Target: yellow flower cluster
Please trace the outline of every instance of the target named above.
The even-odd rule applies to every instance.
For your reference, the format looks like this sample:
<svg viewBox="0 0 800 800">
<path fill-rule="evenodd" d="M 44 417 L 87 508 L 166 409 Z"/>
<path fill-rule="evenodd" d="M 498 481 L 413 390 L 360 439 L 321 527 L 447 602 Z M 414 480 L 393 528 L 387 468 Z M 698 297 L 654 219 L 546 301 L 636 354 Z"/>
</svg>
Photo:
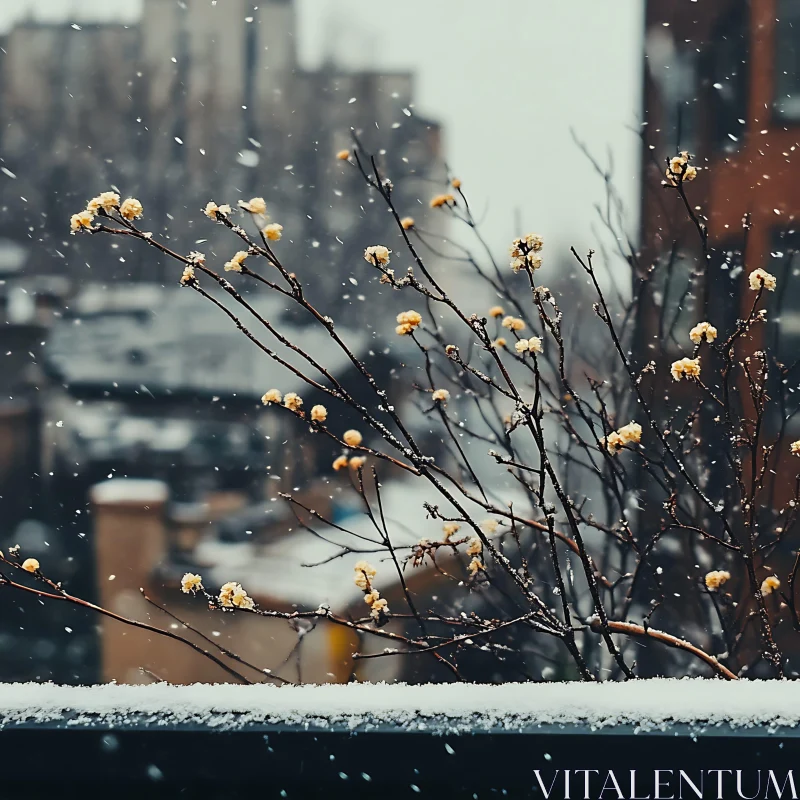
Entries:
<svg viewBox="0 0 800 800">
<path fill-rule="evenodd" d="M 319 404 L 312 407 L 310 416 L 313 421 L 320 423 L 325 422 L 328 413 L 326 407 Z"/>
<path fill-rule="evenodd" d="M 606 438 L 600 439 L 610 454 L 615 454 L 627 444 L 641 442 L 642 430 L 641 425 L 633 421 L 611 433 Z"/>
<path fill-rule="evenodd" d="M 364 252 L 364 259 L 369 263 L 378 266 L 385 266 L 389 264 L 391 251 L 386 247 L 382 245 L 375 245 L 366 248 Z"/>
<path fill-rule="evenodd" d="M 345 444 L 350 447 L 356 447 L 360 446 L 363 440 L 362 434 L 358 430 L 350 429 L 344 433 L 342 438 Z"/>
<path fill-rule="evenodd" d="M 21 565 L 22 569 L 30 573 L 34 573 L 40 570 L 40 564 L 38 560 L 34 558 L 28 558 Z"/>
<path fill-rule="evenodd" d="M 255 197 L 248 201 L 238 201 L 238 205 L 243 209 L 254 215 L 261 216 L 265 216 L 267 211 L 266 203 L 263 197 Z"/>
<path fill-rule="evenodd" d="M 708 589 L 712 591 L 716 591 L 732 577 L 728 571 L 719 570 L 715 570 L 707 573 L 705 577 L 705 584 Z"/>
<path fill-rule="evenodd" d="M 411 310 L 397 314 L 396 320 L 398 324 L 395 330 L 398 335 L 407 335 L 412 333 L 422 322 L 422 317 L 417 311 Z"/>
<path fill-rule="evenodd" d="M 405 230 L 409 230 L 415 227 L 415 221 L 412 217 L 408 216 L 401 219 L 401 227 Z"/>
<path fill-rule="evenodd" d="M 236 608 L 252 610 L 255 605 L 253 600 L 238 582 L 227 582 L 221 587 L 218 599 L 221 606 L 229 608 Z"/>
<path fill-rule="evenodd" d="M 230 215 L 232 211 L 231 206 L 226 204 L 219 206 L 213 201 L 209 201 L 204 210 L 204 214 L 212 220 L 217 221 L 222 217 L 226 217 Z"/>
<path fill-rule="evenodd" d="M 343 149 L 337 152 L 336 158 L 339 160 L 345 161 L 350 158 L 350 151 L 347 149 Z"/>
<path fill-rule="evenodd" d="M 752 291 L 759 291 L 763 287 L 772 292 L 775 290 L 777 283 L 776 277 L 761 268 L 757 268 L 749 274 L 749 285 Z"/>
<path fill-rule="evenodd" d="M 520 239 L 516 239 L 513 243 L 515 247 L 525 248 L 529 251 L 540 252 L 543 248 L 543 239 L 540 235 L 531 233 Z"/>
<path fill-rule="evenodd" d="M 699 378 L 700 374 L 700 358 L 691 359 L 687 357 L 679 360 L 672 363 L 671 368 L 671 375 L 675 381 L 679 381 L 683 378 L 689 379 L 692 378 Z"/>
<path fill-rule="evenodd" d="M 134 198 L 126 198 L 119 207 L 120 214 L 123 218 L 129 221 L 140 218 L 143 214 L 143 207 L 140 201 Z"/>
<path fill-rule="evenodd" d="M 485 571 L 485 565 L 481 562 L 479 558 L 473 557 L 468 566 L 469 571 L 471 576 L 473 577 L 480 571 Z"/>
<path fill-rule="evenodd" d="M 472 556 L 476 556 L 480 555 L 483 549 L 482 543 L 479 537 L 475 536 L 470 539 L 466 551 L 467 555 Z"/>
<path fill-rule="evenodd" d="M 283 406 L 294 412 L 298 412 L 303 404 L 302 398 L 297 394 L 293 392 L 288 392 L 283 399 Z"/>
<path fill-rule="evenodd" d="M 511 316 L 506 316 L 502 321 L 501 326 L 513 331 L 518 331 L 522 330 L 526 327 L 525 323 L 522 319 Z"/>
<path fill-rule="evenodd" d="M 504 310 L 500 305 L 495 305 L 490 308 L 488 312 L 489 316 L 493 318 L 501 317 L 505 314 Z"/>
<path fill-rule="evenodd" d="M 689 182 L 694 180 L 697 176 L 697 168 L 690 164 L 691 156 L 687 151 L 681 151 L 678 155 L 670 159 L 665 174 L 667 182 L 672 186 L 676 186 L 683 182 Z"/>
<path fill-rule="evenodd" d="M 379 621 L 382 615 L 388 614 L 388 604 L 386 600 L 382 598 L 379 598 L 372 603 L 371 608 L 371 617 L 377 622 Z"/>
<path fill-rule="evenodd" d="M 543 238 L 537 234 L 528 234 L 528 235 L 514 239 L 510 248 L 510 254 L 512 258 L 510 265 L 513 270 L 517 272 L 526 267 L 533 271 L 539 269 L 542 265 L 542 259 L 538 254 L 543 247 Z"/>
<path fill-rule="evenodd" d="M 282 237 L 283 226 L 277 223 L 272 223 L 267 225 L 263 228 L 263 232 L 266 238 L 271 241 L 279 241 Z"/>
<path fill-rule="evenodd" d="M 186 572 L 181 580 L 181 592 L 188 594 L 203 590 L 202 579 L 200 575 Z"/>
<path fill-rule="evenodd" d="M 101 209 L 108 213 L 111 212 L 120 206 L 120 196 L 118 193 L 109 191 L 110 192 L 103 192 L 90 200 L 87 204 L 86 210 L 90 213 L 94 215 L 98 214 Z"/>
<path fill-rule="evenodd" d="M 766 578 L 762 583 L 760 588 L 762 595 L 768 595 L 780 588 L 781 583 L 777 576 L 773 575 Z"/>
<path fill-rule="evenodd" d="M 447 541 L 460 529 L 460 524 L 449 520 L 448 522 L 445 522 L 443 526 L 444 540 Z"/>
<path fill-rule="evenodd" d="M 790 444 L 790 451 L 792 455 L 800 456 L 800 440 L 796 440 Z"/>
<path fill-rule="evenodd" d="M 282 395 L 280 391 L 274 388 L 269 390 L 262 396 L 261 400 L 264 405 L 268 405 L 274 403 L 279 405 L 282 401 Z"/>
<path fill-rule="evenodd" d="M 371 580 L 376 576 L 377 571 L 372 565 L 365 561 L 359 561 L 354 566 L 354 582 L 356 586 L 364 591 L 371 591 Z"/>
<path fill-rule="evenodd" d="M 195 281 L 196 279 L 194 267 L 193 265 L 186 265 L 183 271 L 180 281 L 181 285 L 189 285 Z"/>
<path fill-rule="evenodd" d="M 515 344 L 515 349 L 518 354 L 523 354 L 527 352 L 539 354 L 543 352 L 542 341 L 541 337 L 534 336 L 527 339 L 520 339 Z"/>
<path fill-rule="evenodd" d="M 432 394 L 432 398 L 434 402 L 438 402 L 445 403 L 449 400 L 450 396 L 450 392 L 446 389 L 436 389 Z"/>
<path fill-rule="evenodd" d="M 238 251 L 231 259 L 231 260 L 225 263 L 224 270 L 227 271 L 242 272 L 242 266 L 245 260 L 248 256 L 248 251 Z"/>
<path fill-rule="evenodd" d="M 449 206 L 456 206 L 456 200 L 452 194 L 440 194 L 433 197 L 430 201 L 430 208 L 439 208 Z"/>
<path fill-rule="evenodd" d="M 142 216 L 143 212 L 143 205 L 136 198 L 128 198 L 121 203 L 119 193 L 108 191 L 97 195 L 88 202 L 85 210 L 71 216 L 70 227 L 72 233 L 91 228 L 95 217 L 102 211 L 109 214 L 115 210 L 119 211 L 120 215 L 126 220 L 131 221 Z"/>
<path fill-rule="evenodd" d="M 70 222 L 70 227 L 72 234 L 83 229 L 90 229 L 94 220 L 94 217 L 88 210 L 72 215 Z"/>
<path fill-rule="evenodd" d="M 384 615 L 388 613 L 388 604 L 386 600 L 380 597 L 380 594 L 377 589 L 372 589 L 364 594 L 364 602 L 371 607 L 371 616 L 376 622 Z"/>
<path fill-rule="evenodd" d="M 332 467 L 335 472 L 349 467 L 351 470 L 356 471 L 364 466 L 367 460 L 367 456 L 353 456 L 349 457 L 345 455 L 341 455 L 334 460 Z"/>
<path fill-rule="evenodd" d="M 691 329 L 689 336 L 691 340 L 694 344 L 698 345 L 705 339 L 708 343 L 712 343 L 716 339 L 718 334 L 717 329 L 708 322 L 704 321 L 699 323 Z"/>
</svg>

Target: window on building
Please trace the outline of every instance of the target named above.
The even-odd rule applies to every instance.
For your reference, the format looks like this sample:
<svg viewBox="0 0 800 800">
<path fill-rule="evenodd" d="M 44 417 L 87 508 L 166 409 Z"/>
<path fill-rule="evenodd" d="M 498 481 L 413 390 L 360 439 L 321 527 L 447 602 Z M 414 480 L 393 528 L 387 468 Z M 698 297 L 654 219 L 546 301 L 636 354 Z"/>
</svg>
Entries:
<svg viewBox="0 0 800 800">
<path fill-rule="evenodd" d="M 745 127 L 747 101 L 748 29 L 747 23 L 748 17 L 745 3 L 737 2 L 714 29 L 711 39 L 715 44 L 705 52 L 705 58 L 709 59 L 710 89 L 711 123 L 716 146 L 726 152 L 738 151 Z"/>
<path fill-rule="evenodd" d="M 702 263 L 701 255 L 693 251 L 685 251 L 677 249 L 666 251 L 661 255 L 654 279 L 655 283 L 654 298 L 661 313 L 657 330 L 663 346 L 670 354 L 682 355 L 687 347 L 686 334 L 697 323 L 707 318 L 703 310 L 703 281 L 695 282 L 695 271 L 698 264 Z M 742 244 L 741 240 L 731 239 L 711 253 L 707 273 L 711 281 L 710 291 L 711 321 L 721 330 L 733 330 L 739 315 L 739 284 L 743 268 L 741 250 Z"/>
<path fill-rule="evenodd" d="M 800 407 L 800 343 L 800 231 L 789 231 L 781 230 L 773 232 L 769 261 L 765 268 L 778 278 L 778 288 L 769 298 L 769 323 L 766 335 L 765 347 L 775 360 L 790 371 L 782 377 L 773 369 L 773 379 L 782 381 L 782 386 L 774 385 L 773 396 L 777 397 L 778 390 L 785 393 L 787 415 L 793 415 Z"/>
<path fill-rule="evenodd" d="M 667 149 L 665 156 L 684 149 L 694 152 L 697 129 L 697 53 L 693 50 L 678 47 L 670 33 L 665 32 L 663 28 L 656 27 L 647 34 L 646 48 L 651 77 L 658 87 L 663 111 L 663 121 L 661 125 L 662 140 Z"/>
<path fill-rule="evenodd" d="M 774 54 L 775 56 L 774 107 L 777 114 L 784 119 L 800 121 L 800 0 L 778 0 L 777 6 Z"/>
<path fill-rule="evenodd" d="M 655 275 L 655 289 L 653 298 L 659 311 L 658 336 L 663 345 L 670 353 L 678 354 L 683 351 L 681 344 L 676 337 L 682 331 L 690 328 L 698 321 L 693 283 L 693 258 L 676 249 L 662 254 Z"/>
<path fill-rule="evenodd" d="M 778 289 L 770 299 L 771 320 L 768 344 L 772 347 L 777 358 L 788 363 L 800 354 L 800 231 L 781 231 L 773 232 L 769 262 L 765 268 L 778 278 Z"/>
</svg>

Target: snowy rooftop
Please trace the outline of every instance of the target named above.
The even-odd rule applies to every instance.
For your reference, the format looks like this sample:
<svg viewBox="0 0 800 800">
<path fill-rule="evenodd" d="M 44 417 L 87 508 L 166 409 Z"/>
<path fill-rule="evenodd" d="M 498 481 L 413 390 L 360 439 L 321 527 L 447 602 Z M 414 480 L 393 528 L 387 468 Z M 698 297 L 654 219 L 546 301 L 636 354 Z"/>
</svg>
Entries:
<svg viewBox="0 0 800 800">
<path fill-rule="evenodd" d="M 62 723 L 145 724 L 157 717 L 159 724 L 201 724 L 221 729 L 244 725 L 344 725 L 350 727 L 390 724 L 416 730 L 439 728 L 450 731 L 483 728 L 519 729 L 543 726 L 582 724 L 600 728 L 615 725 L 633 726 L 638 729 L 658 729 L 673 724 L 690 724 L 694 733 L 730 726 L 746 728 L 758 725 L 773 733 L 800 723 L 800 681 L 731 682 L 697 679 L 657 679 L 605 684 L 570 683 L 483 685 L 332 684 L 311 686 L 167 685 L 130 686 L 113 684 L 90 687 L 62 687 L 51 684 L 0 684 L 0 726 L 21 723 Z"/>
<path fill-rule="evenodd" d="M 236 394 L 259 399 L 265 390 L 276 383 L 286 392 L 306 385 L 244 338 L 227 316 L 194 292 L 146 284 L 117 284 L 113 286 L 89 285 L 77 296 L 69 315 L 58 323 L 45 350 L 48 365 L 64 383 L 74 387 L 117 389 L 121 391 L 148 391 L 154 394 L 184 392 L 227 395 Z M 273 293 L 264 292 L 248 297 L 250 304 L 292 341 L 299 341 L 335 374 L 341 374 L 349 365 L 347 358 L 321 326 L 302 326 L 280 320 L 286 310 L 284 301 Z M 319 377 L 297 354 L 279 344 L 245 309 L 233 308 L 244 324 L 259 338 L 292 365 L 300 366 L 313 377 Z M 355 353 L 363 355 L 370 341 L 368 332 L 343 329 L 339 332 Z"/>
<path fill-rule="evenodd" d="M 317 535 L 301 528 L 266 544 L 251 542 L 224 542 L 211 538 L 202 541 L 193 554 L 208 586 L 215 586 L 233 580 L 239 582 L 258 600 L 296 604 L 310 610 L 325 602 L 338 613 L 362 601 L 363 593 L 353 583 L 353 565 L 364 558 L 379 568 L 376 584 L 384 594 L 399 583 L 399 576 L 386 551 L 371 553 L 376 547 L 363 537 L 376 541 L 378 536 L 364 509 L 363 502 L 354 495 L 353 514 L 336 521 L 347 533 L 315 520 L 313 527 Z M 387 527 L 401 564 L 409 552 L 408 547 L 423 538 L 436 540 L 442 537 L 442 521 L 430 518 L 424 504 L 426 500 L 433 502 L 443 516 L 456 517 L 456 510 L 419 479 L 390 480 L 381 487 L 381 499 Z M 484 510 L 462 499 L 462 506 L 478 520 L 491 517 Z M 527 500 L 515 486 L 503 496 L 519 507 Z M 450 557 L 450 551 L 444 549 L 438 556 L 440 561 Z M 407 580 L 414 573 L 410 567 L 405 570 Z M 373 500 L 372 506 L 377 518 L 377 506 Z M 428 561 L 419 570 L 431 568 Z M 352 552 L 341 554 L 347 546 Z"/>
<path fill-rule="evenodd" d="M 360 549 L 375 549 L 359 536 L 377 540 L 377 534 L 361 505 L 350 517 L 337 522 L 351 533 L 345 533 L 317 521 L 313 527 L 322 536 L 300 529 L 265 545 L 250 543 L 226 543 L 211 539 L 202 542 L 193 555 L 200 565 L 209 564 L 211 569 L 201 569 L 210 586 L 233 580 L 240 582 L 254 597 L 296 603 L 305 608 L 315 608 L 325 602 L 338 612 L 362 600 L 363 594 L 353 583 L 353 566 L 361 559 L 372 561 L 379 570 L 377 585 L 385 592 L 399 580 L 396 570 L 384 553 L 359 553 Z M 436 538 L 441 535 L 441 523 L 427 518 L 419 483 L 412 481 L 387 482 L 381 493 L 386 521 L 395 547 L 413 544 L 423 537 Z M 346 545 L 356 551 L 320 564 L 341 552 Z M 401 561 L 409 551 L 401 549 L 398 556 Z M 444 503 L 438 503 L 443 513 L 449 512 Z"/>
</svg>

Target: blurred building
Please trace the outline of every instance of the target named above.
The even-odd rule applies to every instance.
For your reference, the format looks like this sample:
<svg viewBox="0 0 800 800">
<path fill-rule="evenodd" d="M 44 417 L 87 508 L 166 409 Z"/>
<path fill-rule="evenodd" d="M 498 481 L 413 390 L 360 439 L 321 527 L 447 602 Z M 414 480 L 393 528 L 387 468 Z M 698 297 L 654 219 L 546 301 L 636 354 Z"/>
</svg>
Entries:
<svg viewBox="0 0 800 800">
<path fill-rule="evenodd" d="M 74 538 L 71 548 L 55 532 L 63 518 L 58 508 L 52 504 L 46 490 L 45 461 L 42 457 L 43 441 L 47 438 L 42 402 L 49 386 L 43 367 L 43 348 L 50 328 L 70 289 L 64 276 L 27 274 L 24 268 L 29 252 L 28 245 L 0 238 L 0 334 L 2 361 L 0 372 L 0 548 L 18 544 L 32 557 L 57 560 L 64 578 L 80 592 L 94 585 L 93 564 L 81 538 Z M 64 604 L 49 609 L 27 599 L 7 603 L 0 624 L 0 672 L 5 680 L 49 679 L 70 682 L 77 675 L 92 676 L 84 668 L 96 662 L 95 639 L 90 627 L 75 622 L 80 616 Z M 89 556 L 80 575 L 78 556 Z"/>
<path fill-rule="evenodd" d="M 344 682 L 354 675 L 363 680 L 388 680 L 411 676 L 416 665 L 401 657 L 353 661 L 355 651 L 380 652 L 382 641 L 367 641 L 341 626 L 301 618 L 293 623 L 246 614 L 211 611 L 204 599 L 180 593 L 180 579 L 187 569 L 200 574 L 210 593 L 231 579 L 241 583 L 262 608 L 279 612 L 312 611 L 324 604 L 338 615 L 356 619 L 365 615 L 363 592 L 353 584 L 353 566 L 375 531 L 355 493 L 346 490 L 347 476 L 337 475 L 328 484 L 328 506 L 316 505 L 319 515 L 338 518 L 338 529 L 301 513 L 301 526 L 283 502 L 272 503 L 269 511 L 281 521 L 281 533 L 260 537 L 257 529 L 236 541 L 221 538 L 220 529 L 200 508 L 193 524 L 173 516 L 167 485 L 157 480 L 115 479 L 96 484 L 91 493 L 95 529 L 100 605 L 132 619 L 148 620 L 206 647 L 196 630 L 254 664 L 296 682 Z M 231 676 L 181 643 L 103 618 L 101 644 L 101 680 L 140 683 L 157 678 L 179 683 L 231 681 Z M 418 486 L 402 478 L 390 482 L 382 493 L 383 512 L 401 550 L 418 540 L 418 530 L 434 527 L 418 501 Z M 421 603 L 428 603 L 432 590 L 441 594 L 440 601 L 459 590 L 428 564 L 427 568 L 409 569 L 404 579 Z M 405 605 L 399 572 L 389 567 L 381 570 L 381 593 L 398 610 Z M 152 607 L 139 590 L 191 626 L 194 631 L 174 625 L 172 619 Z M 185 560 L 176 559 L 175 545 L 191 526 L 196 532 L 186 542 Z M 400 633 L 415 628 L 415 623 L 391 622 L 388 629 Z M 245 668 L 248 678 L 258 681 L 258 675 Z M 264 526 L 263 518 L 250 527 Z"/>
<path fill-rule="evenodd" d="M 44 411 L 52 433 L 48 438 L 44 456 L 53 473 L 52 484 L 67 483 L 73 494 L 84 498 L 91 486 L 109 475 L 161 480 L 168 486 L 172 499 L 181 503 L 213 502 L 231 511 L 275 494 L 269 487 L 306 486 L 329 472 L 337 447 L 325 436 L 304 436 L 297 446 L 287 447 L 287 436 L 302 435 L 307 426 L 284 412 L 263 406 L 259 398 L 271 386 L 301 394 L 307 408 L 324 401 L 343 430 L 359 424 L 354 411 L 313 389 L 245 338 L 225 314 L 191 290 L 120 282 L 111 286 L 88 284 L 75 297 L 53 330 L 44 353 L 44 367 L 52 382 Z M 294 319 L 278 293 L 261 293 L 251 298 L 252 307 L 291 341 L 298 342 L 324 364 L 355 396 L 368 403 L 369 387 L 324 328 L 303 326 Z M 245 320 L 255 334 L 288 363 L 307 374 L 316 374 L 298 353 L 277 343 L 253 320 Z M 343 325 L 337 329 L 357 359 L 365 359 L 372 339 L 365 331 Z M 376 379 L 387 382 L 398 357 L 386 356 L 374 365 Z"/>
<path fill-rule="evenodd" d="M 657 365 L 653 395 L 673 409 L 694 407 L 697 401 L 692 385 L 670 381 L 669 363 L 689 353 L 688 330 L 700 320 L 710 320 L 724 339 L 750 311 L 754 297 L 748 286 L 747 273 L 760 266 L 778 277 L 778 292 L 765 294 L 769 323 L 755 326 L 741 344 L 741 357 L 767 345 L 771 356 L 769 395 L 776 401 L 782 388 L 786 403 L 774 402 L 761 430 L 766 442 L 783 433 L 787 445 L 768 468 L 759 535 L 775 535 L 775 515 L 791 498 L 796 467 L 789 463 L 788 442 L 800 437 L 800 380 L 796 347 L 800 341 L 800 289 L 797 252 L 800 245 L 800 185 L 796 179 L 800 142 L 800 3 L 796 0 L 715 0 L 711 2 L 679 2 L 648 0 L 646 14 L 643 149 L 643 200 L 639 278 L 645 278 L 637 359 L 642 366 L 653 358 Z M 727 459 L 731 444 L 720 441 L 720 430 L 712 418 L 719 412 L 708 403 L 700 411 L 692 433 L 703 439 L 710 464 L 721 464 L 702 478 L 709 497 L 735 498 Z M 705 255 L 701 237 L 677 191 L 661 186 L 667 159 L 685 149 L 694 155 L 699 177 L 684 186 L 688 205 L 710 232 Z M 685 580 L 698 556 L 682 545 L 672 551 L 675 581 Z M 771 570 L 789 571 L 793 555 L 785 541 L 762 555 Z M 709 349 L 701 356 L 711 390 L 719 391 L 719 358 Z M 718 521 L 700 509 L 697 516 L 705 530 L 722 536 Z M 735 394 L 736 399 L 749 414 L 749 389 L 743 376 Z M 647 507 L 647 478 L 642 476 L 643 499 Z"/>
<path fill-rule="evenodd" d="M 232 204 L 255 195 L 266 197 L 271 218 L 283 224 L 285 239 L 291 242 L 291 268 L 314 279 L 308 292 L 317 298 L 338 297 L 365 247 L 379 241 L 390 246 L 397 240 L 397 228 L 376 202 L 371 209 L 363 179 L 354 168 L 336 159 L 336 152 L 351 145 L 350 129 L 359 131 L 394 183 L 398 208 L 420 218 L 437 188 L 428 181 L 444 178 L 439 126 L 414 114 L 412 73 L 348 72 L 330 62 L 318 71 L 306 71 L 297 64 L 295 15 L 292 0 L 227 0 L 215 4 L 204 0 L 144 0 L 141 22 L 133 26 L 22 23 L 5 36 L 0 53 L 0 146 L 4 176 L 0 184 L 0 235 L 31 244 L 29 268 L 37 272 L 65 274 L 78 281 L 109 280 L 176 282 L 179 268 L 152 251 L 118 242 L 113 253 L 100 237 L 68 237 L 69 214 L 84 207 L 88 198 L 112 185 L 142 201 L 146 210 L 145 223 L 154 233 L 166 233 L 186 252 L 196 247 L 228 258 L 236 247 L 229 233 L 210 224 L 199 211 L 211 199 Z M 345 297 L 356 315 L 364 306 Z"/>
<path fill-rule="evenodd" d="M 738 318 L 747 316 L 753 298 L 741 273 L 761 267 L 778 277 L 779 291 L 767 295 L 770 323 L 753 330 L 786 371 L 779 375 L 790 386 L 784 416 L 788 421 L 787 435 L 800 434 L 798 377 L 795 372 L 797 346 L 800 342 L 800 284 L 796 279 L 800 241 L 800 186 L 796 179 L 796 160 L 800 158 L 800 6 L 799 0 L 718 0 L 700 3 L 674 3 L 667 0 L 648 0 L 646 16 L 643 148 L 642 270 L 654 263 L 653 281 L 642 314 L 648 336 L 640 340 L 642 364 L 654 357 L 662 368 L 685 350 L 686 332 L 699 321 L 708 319 L 721 331 L 732 331 Z M 705 264 L 701 239 L 678 194 L 661 186 L 667 158 L 688 149 L 701 169 L 698 179 L 685 187 L 689 204 L 709 228 L 708 256 Z M 783 422 L 777 413 L 768 422 L 774 434 Z"/>
<path fill-rule="evenodd" d="M 171 533 L 161 556 L 142 573 L 158 572 L 162 560 L 177 572 L 189 563 L 202 533 L 220 542 L 268 541 L 289 526 L 288 512 L 269 501 L 289 484 L 320 509 L 340 514 L 323 485 L 332 461 L 331 444 L 259 406 L 260 395 L 274 384 L 286 392 L 300 387 L 238 333 L 231 320 L 192 292 L 177 289 L 180 268 L 150 249 L 107 238 L 69 235 L 68 218 L 97 192 L 113 187 L 144 202 L 146 229 L 173 242 L 178 251 L 205 251 L 210 264 L 226 262 L 239 241 L 200 213 L 209 199 L 233 204 L 256 195 L 266 197 L 271 218 L 284 226 L 281 257 L 304 281 L 307 296 L 325 313 L 332 313 L 357 356 L 374 355 L 375 339 L 365 320 L 383 324 L 393 291 L 365 278 L 364 247 L 380 242 L 395 247 L 397 227 L 351 165 L 335 157 L 356 130 L 392 180 L 396 205 L 435 233 L 445 216 L 428 211 L 427 200 L 445 180 L 439 125 L 415 114 L 411 73 L 348 72 L 331 63 L 312 73 L 297 65 L 294 5 L 291 0 L 144 0 L 141 22 L 134 25 L 19 24 L 0 43 L 0 321 L 3 327 L 0 416 L 0 546 L 18 543 L 81 597 L 99 598 L 114 579 L 98 559 L 90 487 L 109 478 L 158 481 L 166 499 L 158 506 Z M 99 667 L 96 618 L 64 605 L 63 610 L 43 609 L 35 598 L 24 598 L 0 623 L 0 671 L 5 679 L 97 680 Z M 300 337 L 345 383 L 365 392 L 364 380 L 338 357 L 327 335 L 310 329 L 276 298 L 251 286 L 248 299 L 295 338 Z M 395 378 L 402 342 L 374 359 L 375 378 L 385 383 Z M 343 429 L 355 425 L 346 408 L 340 412 Z M 399 403 L 409 389 L 396 380 Z M 307 406 L 319 399 L 303 391 Z"/>
<path fill-rule="evenodd" d="M 792 274 L 792 257 L 800 241 L 794 222 L 800 215 L 800 186 L 796 179 L 800 125 L 800 3 L 796 0 L 721 0 L 699 3 L 648 0 L 646 16 L 646 62 L 644 96 L 642 244 L 645 263 L 659 263 L 658 307 L 652 315 L 652 330 L 669 357 L 676 349 L 672 334 L 708 317 L 722 330 L 730 328 L 738 316 L 746 314 L 747 297 L 742 295 L 741 269 L 762 267 L 782 278 Z M 709 223 L 709 263 L 700 271 L 709 275 L 707 297 L 692 287 L 693 259 L 702 253 L 700 238 L 676 192 L 661 188 L 666 159 L 684 149 L 694 154 L 701 177 L 685 188 L 691 204 Z M 800 336 L 800 288 L 783 280 L 779 326 L 772 328 L 780 356 L 789 359 Z M 746 237 L 742 219 L 750 214 L 750 229 Z"/>
</svg>

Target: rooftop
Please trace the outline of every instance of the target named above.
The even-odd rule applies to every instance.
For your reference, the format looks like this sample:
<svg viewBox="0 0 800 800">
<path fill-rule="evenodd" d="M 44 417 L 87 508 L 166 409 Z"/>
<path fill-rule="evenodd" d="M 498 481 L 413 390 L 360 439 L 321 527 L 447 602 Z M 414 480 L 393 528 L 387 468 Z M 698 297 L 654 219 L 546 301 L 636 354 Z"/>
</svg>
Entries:
<svg viewBox="0 0 800 800">
<path fill-rule="evenodd" d="M 254 597 L 313 609 L 326 602 L 337 613 L 359 602 L 364 593 L 353 584 L 353 566 L 362 559 L 373 561 L 378 570 L 376 585 L 385 593 L 400 581 L 397 571 L 384 553 L 369 553 L 378 547 L 367 540 L 378 541 L 378 535 L 362 506 L 354 506 L 350 515 L 336 521 L 347 533 L 321 523 L 314 523 L 316 534 L 300 528 L 265 545 L 248 542 L 226 543 L 211 538 L 200 544 L 193 555 L 210 587 L 232 580 L 241 583 Z M 400 549 L 398 556 L 401 563 L 408 551 L 403 548 L 415 543 L 425 536 L 435 538 L 441 535 L 441 523 L 427 518 L 423 503 L 425 496 L 419 481 L 390 481 L 381 489 L 381 500 L 394 547 Z M 442 513 L 450 512 L 439 502 Z"/>
<path fill-rule="evenodd" d="M 145 392 L 155 396 L 175 394 L 241 396 L 257 401 L 273 384 L 284 391 L 298 391 L 306 385 L 244 338 L 230 319 L 193 291 L 150 284 L 91 284 L 79 294 L 68 313 L 56 324 L 45 350 L 46 367 L 72 391 L 96 390 L 122 395 Z M 286 308 L 282 299 L 267 292 L 247 298 L 253 307 L 292 341 L 301 341 L 305 350 L 313 354 L 335 375 L 350 367 L 347 357 L 320 326 L 300 326 L 291 320 L 282 321 Z M 242 308 L 240 318 L 251 331 L 289 363 L 318 378 L 299 354 L 282 346 Z M 356 355 L 364 354 L 371 339 L 365 330 L 338 329 Z"/>
</svg>

